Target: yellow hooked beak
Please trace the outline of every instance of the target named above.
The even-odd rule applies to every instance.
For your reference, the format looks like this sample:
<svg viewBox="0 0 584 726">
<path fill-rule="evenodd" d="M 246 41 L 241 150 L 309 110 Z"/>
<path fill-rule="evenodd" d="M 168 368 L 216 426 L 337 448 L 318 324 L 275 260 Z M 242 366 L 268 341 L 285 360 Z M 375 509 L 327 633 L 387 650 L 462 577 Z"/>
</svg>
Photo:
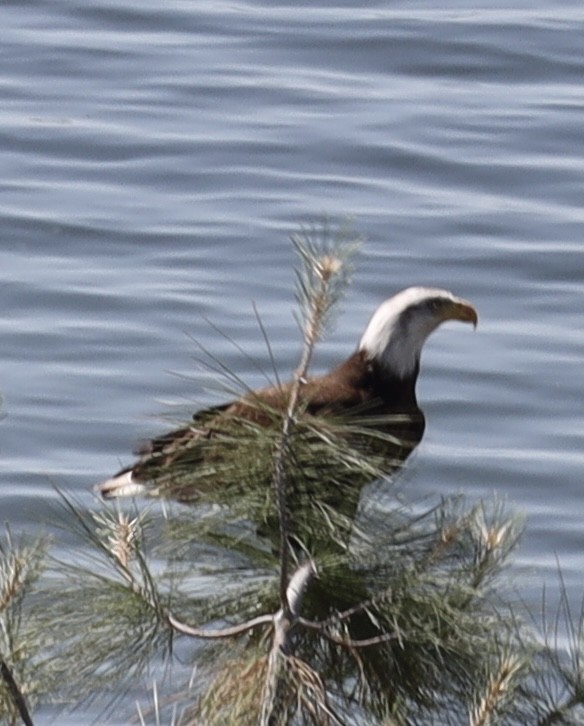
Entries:
<svg viewBox="0 0 584 726">
<path fill-rule="evenodd" d="M 455 298 L 442 310 L 443 320 L 456 320 L 464 322 L 471 322 L 476 329 L 478 321 L 478 315 L 476 310 L 470 302 L 460 298 Z"/>
</svg>

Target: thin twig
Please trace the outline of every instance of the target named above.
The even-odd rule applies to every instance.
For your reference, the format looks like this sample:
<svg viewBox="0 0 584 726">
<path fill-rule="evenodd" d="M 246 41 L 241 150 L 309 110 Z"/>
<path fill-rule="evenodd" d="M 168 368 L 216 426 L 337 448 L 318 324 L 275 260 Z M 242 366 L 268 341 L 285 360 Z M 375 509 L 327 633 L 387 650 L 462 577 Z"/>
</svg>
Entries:
<svg viewBox="0 0 584 726">
<path fill-rule="evenodd" d="M 384 633 L 380 635 L 365 639 L 355 640 L 334 635 L 326 630 L 327 621 L 318 622 L 299 617 L 296 622 L 305 628 L 317 631 L 333 643 L 349 648 L 364 648 L 398 639 L 399 636 L 394 633 Z"/>
<path fill-rule="evenodd" d="M 306 379 L 316 343 L 321 333 L 328 302 L 328 293 L 335 271 L 332 265 L 326 267 L 323 261 L 308 259 L 305 264 L 312 267 L 311 272 L 317 275 L 319 282 L 318 287 L 309 298 L 310 309 L 308 313 L 303 332 L 304 339 L 302 356 L 293 377 L 288 404 L 274 458 L 273 477 L 276 493 L 280 535 L 280 602 L 283 609 L 287 609 L 286 592 L 288 585 L 289 553 L 288 547 L 289 527 L 286 496 L 287 485 L 286 466 L 289 455 L 289 446 L 300 396 L 300 390 Z"/>
<path fill-rule="evenodd" d="M 326 625 L 345 620 L 356 614 L 360 613 L 368 608 L 386 600 L 391 594 L 391 587 L 388 586 L 368 599 L 360 602 L 353 606 L 343 611 L 333 614 L 322 623 Z"/>
<path fill-rule="evenodd" d="M 25 726 L 33 726 L 33 722 L 28 709 L 25 698 L 14 677 L 12 671 L 2 656 L 0 654 L 0 675 L 6 684 L 7 688 L 14 703 Z"/>
<path fill-rule="evenodd" d="M 181 622 L 170 613 L 166 613 L 167 622 L 177 631 L 187 635 L 204 639 L 219 639 L 233 637 L 240 635 L 261 625 L 273 624 L 275 617 L 273 614 L 265 614 L 240 624 L 220 629 L 212 630 L 194 627 Z"/>
</svg>

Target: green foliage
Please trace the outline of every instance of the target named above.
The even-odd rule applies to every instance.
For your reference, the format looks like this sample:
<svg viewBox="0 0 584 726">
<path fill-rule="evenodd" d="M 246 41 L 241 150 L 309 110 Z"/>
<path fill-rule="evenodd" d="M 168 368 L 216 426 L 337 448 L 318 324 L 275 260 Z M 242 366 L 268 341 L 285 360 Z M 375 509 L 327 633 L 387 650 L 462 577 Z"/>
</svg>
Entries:
<svg viewBox="0 0 584 726">
<path fill-rule="evenodd" d="M 397 417 L 388 416 L 374 420 L 352 417 L 345 420 L 311 416 L 298 411 L 294 428 L 289 437 L 285 466 L 289 514 L 289 533 L 308 551 L 319 554 L 333 547 L 346 547 L 363 485 L 377 479 L 387 479 L 401 466 L 405 453 L 409 453 L 408 443 L 398 440 L 389 432 Z M 188 451 L 183 451 L 170 471 L 165 467 L 153 472 L 158 484 L 158 494 L 171 494 L 180 501 L 220 505 L 218 520 L 213 522 L 215 529 L 221 522 L 248 520 L 254 523 L 263 534 L 270 536 L 275 548 L 279 534 L 276 503 L 271 486 L 273 456 L 280 437 L 283 416 L 282 412 L 270 411 L 270 426 L 260 425 L 230 416 L 215 422 L 214 438 L 196 439 Z M 209 516 L 202 521 L 202 528 L 208 528 L 210 521 Z"/>
<path fill-rule="evenodd" d="M 0 542 L 0 718 L 5 718 L 7 723 L 16 722 L 20 717 L 25 723 L 29 713 L 24 693 L 30 702 L 35 703 L 50 690 L 51 685 L 39 671 L 37 663 L 39 640 L 30 636 L 27 620 L 24 616 L 24 605 L 26 596 L 33 588 L 41 572 L 45 556 L 46 542 L 40 539 L 28 541 L 15 542 L 8 529 L 5 536 Z"/>
</svg>

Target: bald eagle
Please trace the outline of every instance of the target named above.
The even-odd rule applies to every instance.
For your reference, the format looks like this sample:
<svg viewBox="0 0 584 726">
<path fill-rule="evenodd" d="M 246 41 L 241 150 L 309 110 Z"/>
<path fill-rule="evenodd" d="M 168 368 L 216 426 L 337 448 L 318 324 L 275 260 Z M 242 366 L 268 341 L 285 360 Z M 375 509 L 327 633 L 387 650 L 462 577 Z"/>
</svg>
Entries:
<svg viewBox="0 0 584 726">
<path fill-rule="evenodd" d="M 335 418 L 358 418 L 361 423 L 375 427 L 382 421 L 392 440 L 405 441 L 405 445 L 392 452 L 392 459 L 404 460 L 422 438 L 425 422 L 416 400 L 416 385 L 420 364 L 420 356 L 425 340 L 443 321 L 456 320 L 477 324 L 477 312 L 470 303 L 445 290 L 425 287 L 410 287 L 383 302 L 373 314 L 355 352 L 329 373 L 302 381 L 300 392 L 300 406 L 304 415 L 318 419 Z M 96 487 L 104 498 L 139 495 L 161 496 L 186 501 L 196 501 L 207 486 L 217 486 L 214 476 L 228 458 L 241 456 L 233 441 L 253 429 L 265 429 L 274 424 L 274 412 L 281 414 L 286 410 L 291 383 L 254 390 L 230 403 L 196 413 L 191 424 L 154 439 L 141 451 L 138 461 Z M 224 441 L 224 447 L 219 453 L 213 442 Z M 207 485 L 203 473 L 208 472 Z"/>
</svg>

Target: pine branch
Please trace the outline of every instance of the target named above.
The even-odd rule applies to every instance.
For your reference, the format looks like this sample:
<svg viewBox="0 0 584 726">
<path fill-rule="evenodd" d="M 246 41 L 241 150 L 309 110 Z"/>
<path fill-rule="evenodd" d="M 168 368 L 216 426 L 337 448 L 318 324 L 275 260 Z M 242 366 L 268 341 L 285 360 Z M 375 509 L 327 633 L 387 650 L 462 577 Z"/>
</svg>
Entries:
<svg viewBox="0 0 584 726">
<path fill-rule="evenodd" d="M 313 562 L 309 561 L 300 567 L 294 574 L 290 581 L 285 596 L 286 605 L 274 616 L 274 635 L 268 660 L 268 664 L 262 697 L 262 706 L 260 718 L 260 726 L 270 726 L 273 722 L 274 714 L 281 710 L 282 696 L 282 689 L 285 685 L 285 671 L 288 665 L 288 658 L 290 654 L 290 633 L 298 621 L 303 598 L 310 582 L 316 576 L 316 569 Z"/>
<path fill-rule="evenodd" d="M 513 697 L 518 676 L 526 667 L 525 661 L 518 656 L 506 655 L 501 658 L 497 669 L 489 678 L 485 688 L 469 718 L 469 726 L 489 726 L 500 713 L 505 704 Z"/>
<path fill-rule="evenodd" d="M 273 486 L 276 496 L 279 529 L 280 585 L 279 589 L 281 609 L 274 622 L 274 636 L 270 653 L 262 701 L 261 724 L 267 726 L 272 722 L 274 711 L 278 708 L 284 668 L 289 647 L 288 635 L 299 615 L 299 606 L 308 583 L 316 572 L 312 562 L 299 568 L 292 579 L 288 581 L 290 550 L 290 534 L 287 496 L 288 480 L 287 468 L 291 459 L 291 439 L 294 429 L 301 388 L 306 381 L 315 346 L 321 336 L 332 305 L 339 293 L 339 284 L 348 273 L 339 254 L 326 254 L 322 249 L 316 250 L 305 239 L 292 238 L 302 262 L 302 270 L 298 275 L 298 295 L 303 304 L 304 322 L 302 327 L 303 349 L 300 361 L 294 373 L 286 412 L 283 420 L 281 433 L 276 446 L 273 465 Z M 290 602 L 290 595 L 294 595 L 294 602 Z"/>
<path fill-rule="evenodd" d="M 289 522 L 287 497 L 288 479 L 287 469 L 291 458 L 291 439 L 294 430 L 301 389 L 306 380 L 316 344 L 322 335 L 332 306 L 348 281 L 349 273 L 348 256 L 357 248 L 355 243 L 341 245 L 337 239 L 336 248 L 326 249 L 328 231 L 325 226 L 320 247 L 316 246 L 310 237 L 296 235 L 291 238 L 302 261 L 301 271 L 297 271 L 298 283 L 297 293 L 303 312 L 304 321 L 302 326 L 303 348 L 300 361 L 294 373 L 287 407 L 274 455 L 272 484 L 275 491 L 279 526 L 280 586 L 279 590 L 282 609 L 287 610 L 286 594 L 288 586 L 289 553 Z"/>
</svg>

